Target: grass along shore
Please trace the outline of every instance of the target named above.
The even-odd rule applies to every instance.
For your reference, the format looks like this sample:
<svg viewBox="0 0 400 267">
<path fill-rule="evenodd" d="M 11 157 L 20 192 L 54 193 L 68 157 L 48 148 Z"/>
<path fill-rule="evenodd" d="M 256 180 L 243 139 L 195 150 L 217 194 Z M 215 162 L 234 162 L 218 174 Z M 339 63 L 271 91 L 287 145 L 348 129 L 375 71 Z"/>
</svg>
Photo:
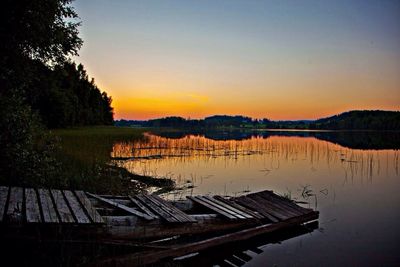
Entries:
<svg viewBox="0 0 400 267">
<path fill-rule="evenodd" d="M 156 187 L 165 192 L 174 188 L 175 184 L 171 179 L 161 178 L 157 178 L 133 174 L 125 169 L 112 164 L 110 157 L 114 144 L 118 142 L 139 140 L 144 138 L 143 133 L 149 129 L 143 128 L 120 127 L 108 126 L 96 126 L 92 127 L 83 127 L 77 128 L 52 130 L 51 134 L 57 139 L 60 146 L 57 153 L 56 157 L 60 165 L 60 176 L 55 180 L 56 184 L 52 186 L 74 189 L 79 189 L 101 194 L 131 194 L 145 191 L 148 187 Z"/>
</svg>

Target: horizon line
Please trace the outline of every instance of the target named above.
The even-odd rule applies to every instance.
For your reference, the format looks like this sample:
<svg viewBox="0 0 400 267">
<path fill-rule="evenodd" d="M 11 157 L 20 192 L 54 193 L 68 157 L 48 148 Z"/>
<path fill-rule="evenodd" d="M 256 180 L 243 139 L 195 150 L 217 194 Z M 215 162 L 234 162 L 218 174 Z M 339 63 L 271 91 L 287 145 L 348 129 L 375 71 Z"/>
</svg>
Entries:
<svg viewBox="0 0 400 267">
<path fill-rule="evenodd" d="M 114 121 L 122 120 L 133 121 L 147 121 L 161 119 L 169 118 L 173 117 L 182 118 L 188 120 L 203 120 L 210 117 L 217 116 L 228 116 L 233 117 L 237 116 L 248 117 L 248 118 L 260 120 L 267 119 L 271 121 L 314 121 L 339 115 L 350 112 L 361 111 L 372 111 L 393 112 L 400 112 L 400 109 L 396 110 L 378 109 L 353 109 L 345 111 L 342 112 L 327 116 L 314 119 L 282 119 L 278 120 L 270 119 L 266 117 L 260 118 L 253 117 L 241 114 L 232 115 L 224 114 L 215 114 L 206 116 L 199 118 L 191 118 L 190 116 L 186 117 L 178 115 L 173 115 L 143 119 L 128 119 L 124 118 L 114 119 Z"/>
</svg>

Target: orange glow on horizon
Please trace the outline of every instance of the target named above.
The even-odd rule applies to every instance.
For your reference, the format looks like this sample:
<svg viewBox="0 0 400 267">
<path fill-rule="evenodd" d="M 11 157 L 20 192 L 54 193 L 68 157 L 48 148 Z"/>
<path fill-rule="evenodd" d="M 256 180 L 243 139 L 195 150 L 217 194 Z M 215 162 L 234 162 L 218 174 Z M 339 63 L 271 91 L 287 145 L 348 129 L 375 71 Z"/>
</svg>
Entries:
<svg viewBox="0 0 400 267">
<path fill-rule="evenodd" d="M 83 64 L 101 90 L 112 96 L 116 119 L 147 119 L 174 116 L 201 118 L 215 114 L 238 115 L 277 120 L 317 119 L 351 110 L 400 110 L 400 38 L 398 8 L 398 3 L 384 3 L 356 4 L 351 1 L 316 4 L 312 1 L 299 6 L 271 1 L 238 1 L 229 1 L 229 9 L 222 5 L 210 5 L 204 1 L 186 1 L 166 4 L 158 1 L 126 1 L 117 5 L 107 1 L 94 5 L 89 1 L 76 1 L 77 9 L 84 23 L 81 33 L 85 41 L 77 61 Z"/>
<path fill-rule="evenodd" d="M 208 116 L 217 115 L 241 115 L 259 119 L 266 118 L 273 120 L 290 120 L 317 119 L 327 117 L 351 110 L 399 110 L 399 105 L 393 105 L 340 105 L 337 107 L 332 105 L 316 104 L 312 106 L 307 106 L 307 103 L 272 103 L 275 105 L 261 105 L 255 102 L 253 106 L 223 105 L 216 105 L 206 97 L 196 97 L 187 95 L 182 97 L 172 98 L 129 98 L 115 99 L 113 103 L 115 112 L 115 119 L 140 120 L 144 120 L 160 118 L 171 116 L 177 116 L 185 118 L 198 119 L 202 119 Z"/>
</svg>

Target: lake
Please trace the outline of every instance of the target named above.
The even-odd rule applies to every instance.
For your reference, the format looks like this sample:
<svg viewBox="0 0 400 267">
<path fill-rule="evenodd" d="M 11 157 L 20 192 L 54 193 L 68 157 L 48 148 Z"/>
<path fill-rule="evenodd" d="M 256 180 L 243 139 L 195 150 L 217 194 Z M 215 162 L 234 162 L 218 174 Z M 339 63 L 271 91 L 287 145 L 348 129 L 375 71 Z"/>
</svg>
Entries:
<svg viewBox="0 0 400 267">
<path fill-rule="evenodd" d="M 164 195 L 167 199 L 179 199 L 188 195 L 207 194 L 215 194 L 235 196 L 268 189 L 295 200 L 305 202 L 303 205 L 320 211 L 319 225 L 316 230 L 278 243 L 266 242 L 258 247 L 259 252 L 245 251 L 252 258 L 243 266 L 397 266 L 400 262 L 400 230 L 398 226 L 400 219 L 399 133 L 355 132 L 327 132 L 277 131 L 222 131 L 202 132 L 154 131 L 145 134 L 145 138 L 131 142 L 127 141 L 114 143 L 111 156 L 126 159 L 114 162 L 134 173 L 163 177 L 169 177 L 177 182 L 179 189 Z M 216 253 L 207 255 L 200 254 L 187 261 L 192 265 L 204 264 L 213 265 L 222 260 Z"/>
</svg>

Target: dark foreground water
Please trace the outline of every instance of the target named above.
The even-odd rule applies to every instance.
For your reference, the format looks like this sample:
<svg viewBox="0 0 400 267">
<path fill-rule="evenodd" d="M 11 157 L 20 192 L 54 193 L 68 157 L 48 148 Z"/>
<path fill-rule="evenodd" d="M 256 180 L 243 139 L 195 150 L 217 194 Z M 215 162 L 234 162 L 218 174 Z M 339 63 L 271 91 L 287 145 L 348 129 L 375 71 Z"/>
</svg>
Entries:
<svg viewBox="0 0 400 267">
<path fill-rule="evenodd" d="M 132 172 L 141 174 L 172 177 L 178 184 L 181 189 L 163 196 L 170 199 L 177 199 L 193 194 L 209 194 L 238 195 L 268 189 L 295 199 L 307 202 L 305 205 L 320 211 L 319 225 L 314 225 L 304 229 L 295 229 L 290 233 L 263 237 L 213 251 L 202 253 L 176 263 L 194 266 L 234 263 L 245 266 L 400 266 L 400 214 L 399 133 L 291 132 L 267 131 L 269 132 L 225 132 L 193 133 L 170 132 L 149 133 L 144 140 L 133 142 L 122 142 L 114 144 L 112 157 L 133 157 L 133 159 L 117 162 Z M 235 256 L 243 252 L 247 255 L 245 262 L 238 262 Z"/>
</svg>

